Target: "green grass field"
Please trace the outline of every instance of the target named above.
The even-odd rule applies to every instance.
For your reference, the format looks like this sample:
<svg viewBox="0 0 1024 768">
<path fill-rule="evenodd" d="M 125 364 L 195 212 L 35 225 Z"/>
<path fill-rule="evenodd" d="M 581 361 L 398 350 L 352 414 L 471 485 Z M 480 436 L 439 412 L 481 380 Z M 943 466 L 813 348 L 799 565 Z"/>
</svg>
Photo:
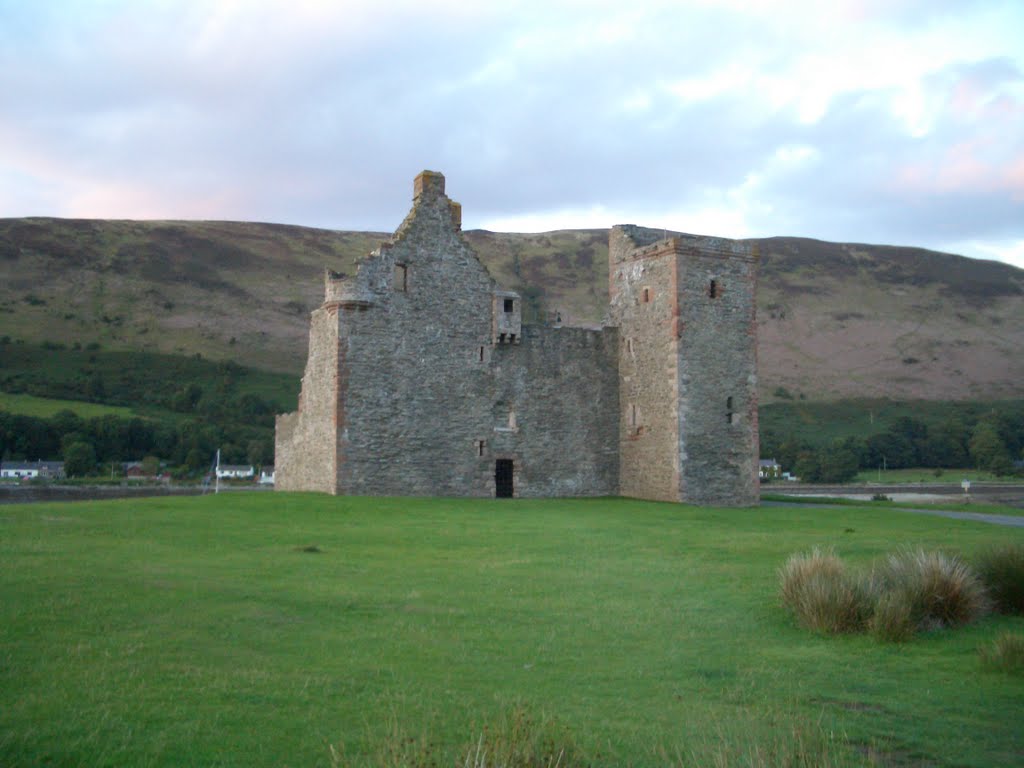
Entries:
<svg viewBox="0 0 1024 768">
<path fill-rule="evenodd" d="M 8 393 L 0 391 L 0 409 L 16 414 L 45 418 L 49 418 L 63 410 L 70 410 L 84 419 L 112 415 L 124 418 L 132 418 L 138 414 L 130 408 L 104 405 L 80 401 L 46 398 L 29 395 Z"/>
<path fill-rule="evenodd" d="M 0 764 L 7 766 L 331 765 L 331 746 L 351 765 L 369 764 L 389 734 L 425 735 L 455 755 L 501 713 L 517 705 L 556 718 L 598 765 L 667 765 L 704 746 L 738 755 L 795 727 L 809 727 L 851 750 L 853 764 L 965 766 L 1019 765 L 1023 751 L 1021 679 L 982 669 L 977 650 L 1003 630 L 1024 630 L 1024 618 L 993 618 L 957 632 L 927 635 L 905 645 L 881 644 L 865 636 L 824 638 L 797 628 L 777 603 L 777 569 L 791 552 L 830 545 L 852 564 L 863 563 L 903 545 L 954 549 L 969 555 L 994 542 L 1024 541 L 1024 531 L 868 507 L 713 509 L 612 499 L 527 501 L 335 498 L 302 494 L 239 493 L 190 498 L 0 506 Z"/>
<path fill-rule="evenodd" d="M 927 468 L 913 468 L 909 469 L 885 470 L 862 470 L 854 478 L 853 483 L 911 484 L 918 483 L 947 483 L 959 486 L 963 478 L 972 482 L 1024 483 L 1024 478 L 1014 477 L 998 477 L 990 472 L 974 469 L 943 469 L 939 475 L 935 474 L 936 470 Z"/>
</svg>

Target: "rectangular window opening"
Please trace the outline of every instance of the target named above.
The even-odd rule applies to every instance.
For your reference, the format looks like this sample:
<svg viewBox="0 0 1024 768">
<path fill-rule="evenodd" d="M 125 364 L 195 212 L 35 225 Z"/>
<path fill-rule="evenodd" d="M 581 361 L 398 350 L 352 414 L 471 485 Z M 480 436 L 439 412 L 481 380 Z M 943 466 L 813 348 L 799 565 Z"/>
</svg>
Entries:
<svg viewBox="0 0 1024 768">
<path fill-rule="evenodd" d="M 650 303 L 650 288 L 646 287 L 642 290 L 642 299 L 643 303 Z"/>
<path fill-rule="evenodd" d="M 479 362 L 484 362 L 485 358 L 485 350 L 484 346 L 480 346 L 479 349 L 479 354 L 478 358 Z"/>
<path fill-rule="evenodd" d="M 505 343 L 506 335 L 505 333 L 501 333 L 500 335 L 499 333 L 499 341 L 500 345 Z"/>
<path fill-rule="evenodd" d="M 478 457 L 483 457 L 485 452 L 486 442 L 487 441 L 481 440 L 476 441 L 477 453 Z"/>
<path fill-rule="evenodd" d="M 407 292 L 408 285 L 407 280 L 408 274 L 407 265 L 401 264 L 396 264 L 394 268 L 393 281 L 393 289 L 397 292 Z"/>
<path fill-rule="evenodd" d="M 514 300 L 510 298 L 505 298 L 503 304 L 505 314 L 506 313 L 512 313 L 514 310 Z"/>
<path fill-rule="evenodd" d="M 510 334 L 510 343 L 514 344 L 516 341 L 516 334 L 512 333 L 514 334 Z"/>
</svg>

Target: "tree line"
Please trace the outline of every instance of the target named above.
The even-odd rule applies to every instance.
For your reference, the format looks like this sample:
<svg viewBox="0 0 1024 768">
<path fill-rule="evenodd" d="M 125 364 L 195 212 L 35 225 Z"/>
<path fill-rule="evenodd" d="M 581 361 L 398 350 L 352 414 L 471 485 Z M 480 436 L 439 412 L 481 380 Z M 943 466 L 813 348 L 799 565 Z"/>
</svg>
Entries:
<svg viewBox="0 0 1024 768">
<path fill-rule="evenodd" d="M 1024 413 L 999 413 L 992 411 L 973 420 L 952 418 L 933 426 L 913 417 L 898 417 L 887 429 L 865 438 L 852 436 L 834 440 L 825 447 L 787 436 L 781 438 L 772 432 L 762 435 L 762 456 L 775 459 L 784 469 L 793 473 L 805 482 L 839 483 L 851 480 L 859 471 L 871 469 L 932 468 L 939 469 L 974 468 L 1001 476 L 1015 475 L 1021 470 L 1014 463 L 1024 458 Z"/>
<path fill-rule="evenodd" d="M 68 409 L 47 418 L 16 414 L 0 410 L 0 452 L 5 460 L 64 460 L 67 476 L 86 476 L 126 461 L 140 461 L 147 457 L 154 457 L 172 465 L 174 475 L 183 476 L 200 473 L 209 467 L 217 450 L 221 449 L 223 463 L 263 465 L 273 463 L 273 438 L 271 429 L 260 424 L 185 418 L 176 421 L 132 418 L 109 415 L 84 419 Z"/>
</svg>

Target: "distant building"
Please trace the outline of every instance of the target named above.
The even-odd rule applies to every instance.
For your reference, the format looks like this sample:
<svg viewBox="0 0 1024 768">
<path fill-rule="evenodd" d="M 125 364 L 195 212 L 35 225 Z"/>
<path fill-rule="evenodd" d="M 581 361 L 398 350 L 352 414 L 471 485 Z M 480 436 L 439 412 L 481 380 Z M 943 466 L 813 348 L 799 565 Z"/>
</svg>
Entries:
<svg viewBox="0 0 1024 768">
<path fill-rule="evenodd" d="M 780 477 L 782 473 L 781 465 L 777 463 L 774 459 L 761 459 L 759 462 L 759 479 L 766 480 L 776 479 Z"/>
<path fill-rule="evenodd" d="M 273 466 L 266 466 L 261 469 L 259 480 L 258 479 L 259 484 L 268 485 L 273 485 L 275 481 L 275 471 Z"/>
<path fill-rule="evenodd" d="M 13 479 L 32 479 L 36 478 L 47 479 L 64 479 L 64 462 L 55 461 L 15 462 L 14 461 L 0 463 L 0 478 Z"/>
<path fill-rule="evenodd" d="M 226 465 L 222 464 L 217 466 L 216 471 L 217 478 L 224 479 L 241 479 L 252 478 L 255 473 L 253 465 Z"/>
<path fill-rule="evenodd" d="M 446 196 L 444 176 L 427 170 L 415 178 L 413 208 L 393 237 L 360 262 L 354 276 L 326 272 L 324 303 L 312 313 L 308 357 L 297 411 L 276 417 L 276 491 L 313 490 L 334 494 L 535 497 L 612 495 L 703 504 L 754 505 L 759 502 L 755 292 L 759 257 L 756 246 L 739 241 L 620 224 L 610 231 L 608 320 L 603 328 L 567 327 L 556 312 L 551 322 L 523 323 L 523 297 L 498 285 L 461 233 L 461 207 Z"/>
</svg>

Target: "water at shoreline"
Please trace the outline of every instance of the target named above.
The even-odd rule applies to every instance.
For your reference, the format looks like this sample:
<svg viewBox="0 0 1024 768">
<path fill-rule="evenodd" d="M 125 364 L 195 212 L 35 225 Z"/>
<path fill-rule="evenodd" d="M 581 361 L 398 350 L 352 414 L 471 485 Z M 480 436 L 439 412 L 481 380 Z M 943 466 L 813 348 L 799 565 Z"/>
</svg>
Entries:
<svg viewBox="0 0 1024 768">
<path fill-rule="evenodd" d="M 185 496 L 200 495 L 204 493 L 204 488 L 200 486 L 175 486 L 153 485 L 125 486 L 73 486 L 51 485 L 0 485 L 0 505 L 42 502 L 61 502 L 84 501 L 162 496 Z M 268 490 L 267 486 L 221 486 L 221 492 L 232 490 Z M 206 488 L 205 493 L 213 493 L 213 488 Z"/>
</svg>

